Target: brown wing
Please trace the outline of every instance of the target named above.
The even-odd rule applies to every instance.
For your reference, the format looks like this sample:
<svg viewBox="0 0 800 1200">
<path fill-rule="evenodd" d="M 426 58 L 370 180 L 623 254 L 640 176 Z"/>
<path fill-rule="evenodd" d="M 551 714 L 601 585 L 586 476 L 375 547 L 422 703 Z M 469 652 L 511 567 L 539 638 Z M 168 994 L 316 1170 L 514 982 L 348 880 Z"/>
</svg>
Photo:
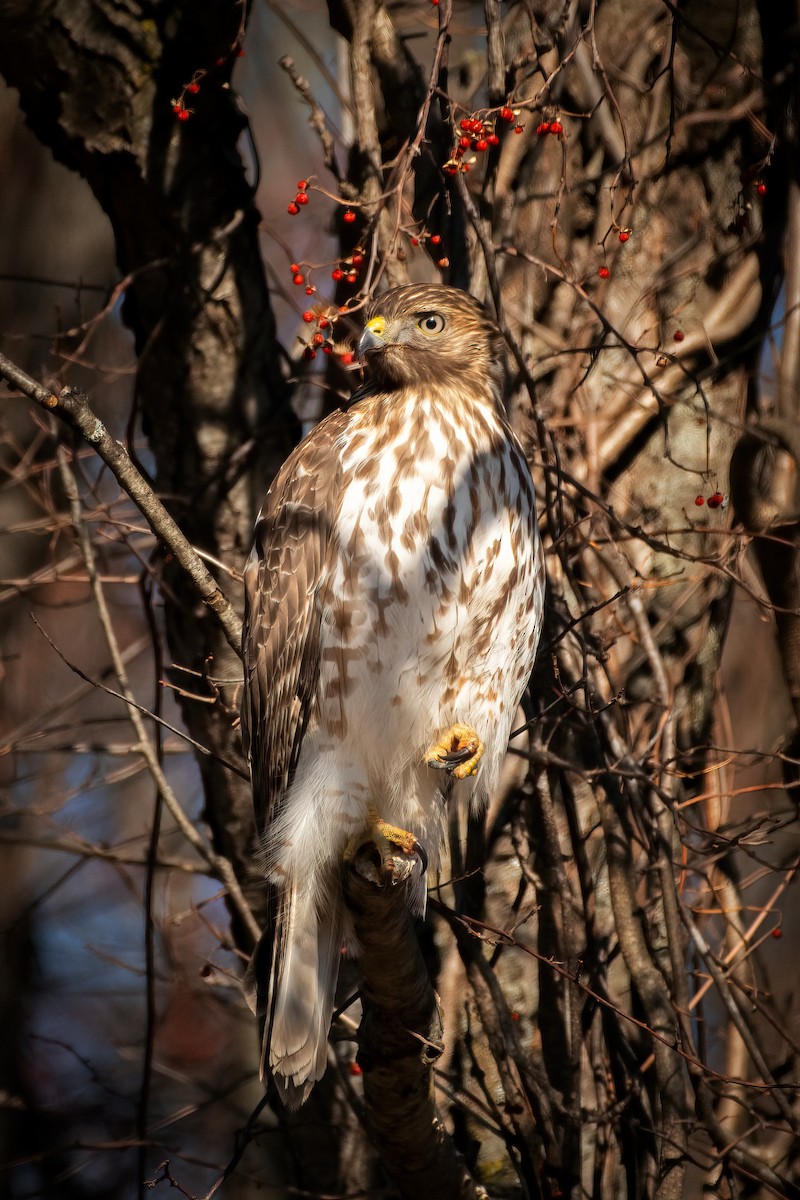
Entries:
<svg viewBox="0 0 800 1200">
<path fill-rule="evenodd" d="M 270 822 L 297 765 L 301 744 L 313 705 L 319 670 L 319 637 L 320 615 L 316 594 L 327 555 L 340 475 L 340 457 L 335 443 L 350 418 L 339 410 L 320 423 L 289 456 L 270 488 L 255 531 L 254 545 L 245 570 L 245 613 L 243 639 L 245 682 L 242 710 L 242 731 L 245 752 L 250 759 L 255 809 L 259 832 Z"/>
</svg>

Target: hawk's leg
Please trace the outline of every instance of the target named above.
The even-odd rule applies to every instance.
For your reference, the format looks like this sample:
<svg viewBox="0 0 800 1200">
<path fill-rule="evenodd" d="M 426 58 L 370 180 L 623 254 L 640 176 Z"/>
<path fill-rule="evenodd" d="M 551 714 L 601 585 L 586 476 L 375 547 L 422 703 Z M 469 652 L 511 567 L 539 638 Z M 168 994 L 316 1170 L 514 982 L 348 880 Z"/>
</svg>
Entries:
<svg viewBox="0 0 800 1200">
<path fill-rule="evenodd" d="M 450 728 L 437 743 L 430 747 L 423 757 L 423 762 L 429 767 L 445 770 L 459 780 L 475 775 L 484 752 L 484 746 L 474 729 L 458 722 Z"/>
</svg>

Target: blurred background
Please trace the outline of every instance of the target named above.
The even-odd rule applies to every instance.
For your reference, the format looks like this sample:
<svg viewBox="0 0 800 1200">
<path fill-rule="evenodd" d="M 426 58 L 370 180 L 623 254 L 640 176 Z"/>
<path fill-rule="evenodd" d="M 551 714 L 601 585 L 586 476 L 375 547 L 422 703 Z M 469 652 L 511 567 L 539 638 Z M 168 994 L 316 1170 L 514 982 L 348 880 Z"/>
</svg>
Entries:
<svg viewBox="0 0 800 1200">
<path fill-rule="evenodd" d="M 242 959 L 229 936 L 229 917 L 218 886 L 166 812 L 153 844 L 156 798 L 122 702 L 97 685 L 117 688 L 84 567 L 72 534 L 51 424 L 43 412 L 9 391 L 0 398 L 0 913 L 4 968 L 0 977 L 0 1147 L 2 1196 L 88 1198 L 135 1195 L 143 1180 L 164 1180 L 172 1170 L 185 1195 L 203 1195 L 216 1185 L 264 1091 L 255 1074 L 257 1031 L 236 982 Z M 115 436 L 130 438 L 145 469 L 153 464 L 134 409 L 136 350 L 121 317 L 122 292 L 110 224 L 84 180 L 55 161 L 24 124 L 16 92 L 0 83 L 0 349 L 37 379 L 82 388 Z M 290 263 L 333 260 L 338 243 L 332 215 L 297 222 L 285 211 L 298 179 L 315 176 L 334 191 L 306 110 L 279 59 L 289 54 L 321 103 L 341 154 L 352 138 L 344 41 L 330 27 L 327 7 L 300 0 L 282 11 L 272 4 L 255 5 L 232 81 L 253 133 L 239 141 L 262 219 L 260 242 L 280 341 L 294 370 L 307 296 L 291 282 Z M 736 590 L 716 687 L 715 744 L 730 749 L 730 764 L 690 804 L 723 808 L 728 829 L 748 826 L 756 813 L 769 861 L 762 869 L 751 854 L 742 882 L 751 915 L 785 885 L 761 931 L 763 972 L 758 984 L 785 1019 L 785 1035 L 800 1042 L 796 994 L 800 932 L 792 870 L 775 876 L 770 864 L 792 862 L 800 850 L 797 824 L 788 822 L 781 764 L 773 756 L 794 723 L 770 614 L 760 602 L 757 567 L 744 562 L 745 587 Z M 155 543 L 142 518 L 88 449 L 79 449 L 76 460 L 112 618 L 134 693 L 142 706 L 160 712 L 164 772 L 191 821 L 202 821 L 203 790 L 192 747 L 177 733 L 184 728 L 169 664 L 161 658 L 162 596 L 147 586 L 147 562 Z M 289 1194 L 270 1186 L 269 1133 L 249 1148 L 222 1190 L 231 1198 Z M 451 58 L 464 66 L 462 80 L 485 40 L 482 7 L 460 6 Z M 437 24 L 436 9 L 426 4 L 397 11 L 418 59 L 428 62 Z M 324 406 L 325 363 L 303 374 L 291 400 L 302 421 L 313 421 Z M 752 387 L 769 409 L 781 347 L 780 306 Z M 710 1062 L 722 1069 L 726 1061 L 713 1002 L 706 1035 Z M 409 271 L 422 279 L 432 275 L 428 257 L 409 248 Z M 145 910 L 151 912 L 153 963 L 148 973 Z"/>
</svg>

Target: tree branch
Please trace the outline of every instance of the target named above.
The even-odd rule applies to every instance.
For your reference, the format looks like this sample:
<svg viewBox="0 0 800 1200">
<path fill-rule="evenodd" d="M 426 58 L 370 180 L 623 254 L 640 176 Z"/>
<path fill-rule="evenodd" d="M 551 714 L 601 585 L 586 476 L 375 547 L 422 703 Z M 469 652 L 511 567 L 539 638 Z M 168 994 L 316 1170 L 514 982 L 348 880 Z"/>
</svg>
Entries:
<svg viewBox="0 0 800 1200">
<path fill-rule="evenodd" d="M 403 1197 L 437 1196 L 437 1200 L 478 1200 L 486 1194 L 474 1183 L 443 1127 L 436 1112 L 433 1083 L 433 1065 L 443 1050 L 441 1013 L 416 936 L 411 911 L 411 895 L 417 886 L 418 856 L 397 854 L 389 871 L 380 864 L 373 842 L 366 842 L 357 849 L 345 876 L 345 895 L 361 950 L 359 960 L 364 976 L 361 988 L 363 1014 L 358 1036 L 358 1061 L 364 1072 L 364 1091 L 367 1125 L 383 1165 Z"/>
<path fill-rule="evenodd" d="M 121 443 L 114 439 L 80 392 L 69 388 L 62 389 L 58 395 L 39 383 L 5 356 L 0 353 L 0 376 L 44 409 L 60 418 L 80 435 L 94 449 L 145 518 L 158 539 L 172 554 L 193 584 L 202 600 L 217 616 L 230 646 L 241 658 L 241 623 L 229 602 L 195 550 L 133 462 Z"/>
</svg>

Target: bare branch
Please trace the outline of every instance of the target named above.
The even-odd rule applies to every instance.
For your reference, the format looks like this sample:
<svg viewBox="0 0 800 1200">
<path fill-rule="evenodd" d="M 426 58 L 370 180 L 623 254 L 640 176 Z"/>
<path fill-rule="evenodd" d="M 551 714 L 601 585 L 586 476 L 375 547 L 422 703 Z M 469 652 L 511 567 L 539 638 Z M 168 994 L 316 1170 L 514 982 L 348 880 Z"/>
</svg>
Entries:
<svg viewBox="0 0 800 1200">
<path fill-rule="evenodd" d="M 59 417 L 91 445 L 148 522 L 155 534 L 176 559 L 194 585 L 203 602 L 216 614 L 232 649 L 241 656 L 241 624 L 230 604 L 196 552 L 134 464 L 123 446 L 113 438 L 79 392 L 66 388 L 57 395 L 40 384 L 0 353 L 0 376 L 48 412 Z"/>
</svg>

